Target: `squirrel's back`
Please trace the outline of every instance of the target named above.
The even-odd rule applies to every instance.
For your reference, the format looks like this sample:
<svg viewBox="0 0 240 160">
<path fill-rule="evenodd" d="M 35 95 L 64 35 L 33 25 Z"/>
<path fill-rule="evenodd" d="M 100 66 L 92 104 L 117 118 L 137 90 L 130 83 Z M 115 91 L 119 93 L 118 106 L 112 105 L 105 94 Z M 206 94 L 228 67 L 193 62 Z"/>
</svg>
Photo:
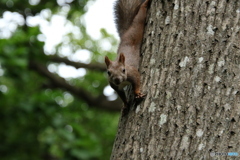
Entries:
<svg viewBox="0 0 240 160">
<path fill-rule="evenodd" d="M 121 37 L 130 26 L 132 23 L 134 18 L 138 12 L 140 6 L 144 0 L 117 0 L 115 4 L 115 21 L 117 29 L 118 32 L 120 37 Z"/>
</svg>

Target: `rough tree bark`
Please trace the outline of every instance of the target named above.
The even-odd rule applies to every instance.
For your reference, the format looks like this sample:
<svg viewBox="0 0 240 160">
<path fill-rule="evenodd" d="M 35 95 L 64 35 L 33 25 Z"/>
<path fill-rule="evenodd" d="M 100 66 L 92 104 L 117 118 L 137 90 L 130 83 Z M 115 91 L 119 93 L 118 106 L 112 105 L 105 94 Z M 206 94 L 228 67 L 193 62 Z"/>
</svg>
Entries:
<svg viewBox="0 0 240 160">
<path fill-rule="evenodd" d="M 210 152 L 238 152 L 239 156 L 236 159 L 240 157 L 240 46 L 240 0 L 152 0 L 145 31 L 145 37 L 142 47 L 142 56 L 141 67 L 143 90 L 149 92 L 144 102 L 135 107 L 131 106 L 128 115 L 121 115 L 118 131 L 112 153 L 111 160 L 141 160 L 154 159 L 158 160 L 167 159 L 210 159 L 214 158 L 210 156 Z M 215 159 L 226 159 L 231 157 L 214 155 Z"/>
</svg>

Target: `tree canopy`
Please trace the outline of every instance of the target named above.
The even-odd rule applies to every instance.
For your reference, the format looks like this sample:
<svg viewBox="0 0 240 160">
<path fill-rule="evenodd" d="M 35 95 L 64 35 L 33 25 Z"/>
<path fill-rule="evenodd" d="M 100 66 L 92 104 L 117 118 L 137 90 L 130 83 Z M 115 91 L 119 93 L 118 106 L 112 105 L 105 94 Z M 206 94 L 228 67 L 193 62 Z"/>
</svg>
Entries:
<svg viewBox="0 0 240 160">
<path fill-rule="evenodd" d="M 84 23 L 83 16 L 87 10 L 87 0 L 66 0 L 61 1 L 31 0 L 27 1 L 17 0 L 2 0 L 0 4 L 0 112 L 0 130 L 1 143 L 0 150 L 2 159 L 12 160 L 17 158 L 19 160 L 36 159 L 105 159 L 109 158 L 116 130 L 117 123 L 119 115 L 118 112 L 120 108 L 118 100 L 108 101 L 109 98 L 103 94 L 104 89 L 108 84 L 106 79 L 105 68 L 103 61 L 103 57 L 107 54 L 111 57 L 115 56 L 114 50 L 116 50 L 117 40 L 103 29 L 101 31 L 101 38 L 96 40 L 88 35 Z M 60 41 L 56 36 L 55 43 L 52 48 L 47 45 L 47 38 L 44 32 L 44 26 L 50 26 L 56 16 L 62 17 L 64 23 L 64 27 L 68 29 L 63 33 L 59 33 L 61 36 Z M 61 66 L 70 66 L 82 73 L 74 77 L 61 77 L 59 71 Z M 80 56 L 89 55 L 88 61 L 82 62 L 74 58 L 76 54 L 80 54 Z M 108 41 L 113 46 L 109 49 L 105 49 L 101 45 L 103 41 Z"/>
</svg>

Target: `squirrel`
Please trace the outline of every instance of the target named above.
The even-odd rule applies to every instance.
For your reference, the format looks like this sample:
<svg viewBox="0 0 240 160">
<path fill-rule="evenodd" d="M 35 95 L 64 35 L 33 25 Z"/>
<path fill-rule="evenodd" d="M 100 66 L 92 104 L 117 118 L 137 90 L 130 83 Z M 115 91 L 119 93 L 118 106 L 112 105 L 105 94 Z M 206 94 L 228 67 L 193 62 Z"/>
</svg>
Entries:
<svg viewBox="0 0 240 160">
<path fill-rule="evenodd" d="M 123 88 L 127 85 L 131 84 L 133 88 L 134 94 L 136 99 L 141 100 L 145 98 L 146 94 L 141 93 L 140 88 L 141 84 L 140 79 L 140 74 L 138 70 L 139 66 L 140 56 L 140 49 L 143 37 L 144 30 L 145 26 L 145 21 L 147 13 L 147 10 L 150 0 L 117 0 L 115 7 L 115 14 L 116 18 L 115 20 L 117 28 L 120 38 L 120 42 L 117 53 L 118 53 L 117 59 L 115 61 L 111 61 L 106 55 L 105 59 L 105 63 L 106 63 L 110 86 L 116 91 L 123 102 L 125 107 L 129 104 L 125 94 Z"/>
</svg>

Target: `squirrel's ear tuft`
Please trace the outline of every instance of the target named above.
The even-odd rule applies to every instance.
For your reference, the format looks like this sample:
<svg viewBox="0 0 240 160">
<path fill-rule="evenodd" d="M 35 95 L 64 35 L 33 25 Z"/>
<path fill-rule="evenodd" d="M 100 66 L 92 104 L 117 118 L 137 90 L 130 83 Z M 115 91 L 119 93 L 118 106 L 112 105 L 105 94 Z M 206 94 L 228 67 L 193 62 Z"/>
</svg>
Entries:
<svg viewBox="0 0 240 160">
<path fill-rule="evenodd" d="M 119 63 L 120 63 L 124 64 L 125 62 L 125 57 L 123 53 L 120 53 L 119 59 Z"/>
<path fill-rule="evenodd" d="M 105 62 L 108 68 L 108 66 L 109 66 L 111 62 L 107 56 L 105 56 Z"/>
</svg>

